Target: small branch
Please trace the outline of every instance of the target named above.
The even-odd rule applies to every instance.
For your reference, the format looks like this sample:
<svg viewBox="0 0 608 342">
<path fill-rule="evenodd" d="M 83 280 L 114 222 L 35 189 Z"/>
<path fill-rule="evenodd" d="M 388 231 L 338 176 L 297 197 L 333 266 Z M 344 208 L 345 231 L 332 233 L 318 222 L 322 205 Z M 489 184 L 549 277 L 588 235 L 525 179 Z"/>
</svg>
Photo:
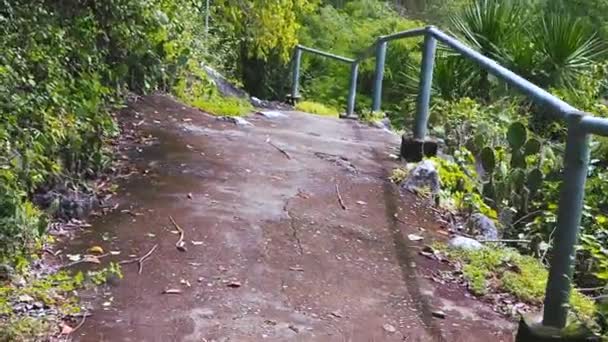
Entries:
<svg viewBox="0 0 608 342">
<path fill-rule="evenodd" d="M 88 311 L 83 314 L 82 320 L 80 322 L 71 332 L 71 334 L 72 334 L 82 327 L 84 324 L 88 315 Z"/>
<path fill-rule="evenodd" d="M 184 231 L 176 222 L 172 216 L 169 216 L 169 218 L 171 222 L 178 231 L 180 235 L 179 239 L 178 240 L 175 245 L 178 250 L 186 252 L 185 243 L 183 242 L 184 236 Z"/>
<path fill-rule="evenodd" d="M 283 149 L 279 147 L 270 141 L 270 139 L 267 139 L 266 142 L 282 153 L 288 159 L 292 159 L 290 155 Z"/>
<path fill-rule="evenodd" d="M 543 210 L 537 210 L 532 212 L 531 212 L 521 217 L 510 225 L 512 227 L 513 227 L 519 223 L 535 215 L 539 214 L 543 212 Z"/>
<path fill-rule="evenodd" d="M 578 288 L 576 289 L 580 292 L 591 292 L 600 290 L 608 288 L 605 286 L 597 286 L 599 287 L 585 288 Z"/>
<path fill-rule="evenodd" d="M 91 259 L 92 258 L 87 258 L 86 255 L 83 259 L 79 260 L 60 266 L 59 269 L 69 268 L 76 265 L 83 263 L 92 263 L 98 264 L 98 262 L 92 262 Z M 98 255 L 100 256 L 90 255 L 93 257 L 97 259 L 100 259 L 109 255 L 109 253 L 104 253 L 106 254 Z"/>
<path fill-rule="evenodd" d="M 143 269 L 143 264 L 146 259 L 157 249 L 158 245 L 159 244 L 155 244 L 148 252 L 141 257 L 121 261 L 117 264 L 123 265 L 124 264 L 129 264 L 137 262 L 138 264 L 138 274 L 141 274 Z"/>
<path fill-rule="evenodd" d="M 494 240 L 477 240 L 481 243 L 529 243 L 527 244 L 531 243 L 531 240 L 510 239 L 509 239 L 498 239 Z"/>
<path fill-rule="evenodd" d="M 335 187 L 336 193 L 338 200 L 338 201 L 340 205 L 343 210 L 347 210 L 347 208 L 340 193 L 338 183 L 335 183 Z"/>
<path fill-rule="evenodd" d="M 138 274 L 140 274 L 142 273 L 143 265 L 144 261 L 155 251 L 158 246 L 158 244 L 155 244 L 150 251 L 140 258 L 138 264 Z"/>
</svg>

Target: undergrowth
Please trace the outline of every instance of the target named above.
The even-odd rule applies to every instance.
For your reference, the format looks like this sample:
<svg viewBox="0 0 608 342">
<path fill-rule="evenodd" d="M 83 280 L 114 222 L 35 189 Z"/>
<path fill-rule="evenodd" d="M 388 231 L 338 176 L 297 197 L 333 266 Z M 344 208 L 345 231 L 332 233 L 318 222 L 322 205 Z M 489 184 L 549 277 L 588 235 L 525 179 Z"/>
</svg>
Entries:
<svg viewBox="0 0 608 342">
<path fill-rule="evenodd" d="M 296 104 L 295 108 L 300 111 L 319 115 L 323 116 L 334 117 L 339 117 L 339 111 L 332 107 L 325 105 L 321 103 L 310 101 L 301 101 Z"/>
<path fill-rule="evenodd" d="M 62 271 L 38 277 L 31 274 L 29 269 L 23 269 L 21 274 L 15 277 L 23 277 L 24 284 L 18 285 L 9 282 L 0 286 L 0 341 L 18 341 L 47 340 L 58 333 L 59 320 L 81 313 L 81 309 L 77 295 L 80 290 L 103 284 L 111 278 L 123 278 L 119 264 L 111 263 L 106 267 L 96 270 L 72 272 Z M 44 308 L 47 313 L 39 317 L 29 317 L 27 311 L 15 311 L 15 307 L 22 305 L 34 305 L 40 309 Z"/>
<path fill-rule="evenodd" d="M 443 244 L 437 243 L 434 248 L 443 251 L 449 258 L 462 264 L 462 271 L 472 293 L 482 296 L 494 292 L 505 292 L 511 294 L 520 300 L 535 305 L 541 305 L 544 298 L 549 270 L 536 258 L 520 254 L 516 249 L 494 246 L 477 250 L 455 249 L 449 248 Z M 585 321 L 591 321 L 596 311 L 594 301 L 575 290 L 571 294 L 570 303 L 575 313 Z"/>
</svg>

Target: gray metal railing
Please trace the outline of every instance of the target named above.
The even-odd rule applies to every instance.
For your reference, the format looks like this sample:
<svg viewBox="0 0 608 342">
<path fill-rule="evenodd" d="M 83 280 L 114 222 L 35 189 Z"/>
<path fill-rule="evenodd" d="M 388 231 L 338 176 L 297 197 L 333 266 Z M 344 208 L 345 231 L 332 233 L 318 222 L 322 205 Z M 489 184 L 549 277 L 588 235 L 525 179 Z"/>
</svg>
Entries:
<svg viewBox="0 0 608 342">
<path fill-rule="evenodd" d="M 482 68 L 521 91 L 536 103 L 544 106 L 556 116 L 565 120 L 567 125 L 566 149 L 564 159 L 564 168 L 560 194 L 557 224 L 554 240 L 554 248 L 544 302 L 543 325 L 560 328 L 565 326 L 567 317 L 573 271 L 574 255 L 580 228 L 585 184 L 588 170 L 590 134 L 608 136 L 608 119 L 592 116 L 577 109 L 504 67 L 456 39 L 433 26 L 400 32 L 380 37 L 355 59 L 340 56 L 298 45 L 294 52 L 292 98 L 298 98 L 298 92 L 301 55 L 303 51 L 327 57 L 349 64 L 351 68 L 347 104 L 346 117 L 357 117 L 354 113 L 358 71 L 358 67 L 362 60 L 375 54 L 376 63 L 375 68 L 372 111 L 379 111 L 381 107 L 382 84 L 387 45 L 391 40 L 423 36 L 424 41 L 415 119 L 413 130 L 415 139 L 425 140 L 427 130 L 432 80 L 436 47 L 439 41 L 477 64 Z"/>
</svg>

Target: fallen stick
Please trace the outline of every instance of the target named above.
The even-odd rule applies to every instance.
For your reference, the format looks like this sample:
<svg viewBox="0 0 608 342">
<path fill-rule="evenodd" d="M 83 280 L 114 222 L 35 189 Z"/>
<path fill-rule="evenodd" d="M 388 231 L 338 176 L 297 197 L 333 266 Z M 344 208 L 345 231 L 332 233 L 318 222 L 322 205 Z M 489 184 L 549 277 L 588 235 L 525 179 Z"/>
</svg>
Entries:
<svg viewBox="0 0 608 342">
<path fill-rule="evenodd" d="M 481 243 L 531 243 L 531 240 L 515 239 L 498 239 L 494 240 L 477 240 Z"/>
<path fill-rule="evenodd" d="M 339 203 L 343 210 L 347 210 L 347 208 L 344 202 L 340 193 L 338 183 L 336 183 L 335 186 L 337 196 L 338 200 Z"/>
<path fill-rule="evenodd" d="M 122 265 L 124 264 L 128 264 L 137 262 L 138 264 L 138 274 L 141 274 L 143 269 L 143 264 L 146 259 L 155 251 L 159 244 L 155 244 L 148 252 L 141 257 L 127 260 L 120 261 L 118 264 Z"/>
<path fill-rule="evenodd" d="M 267 139 L 266 142 L 275 148 L 279 151 L 284 155 L 285 155 L 287 159 L 291 159 L 291 156 L 283 149 L 279 147 L 273 143 L 272 143 L 270 139 Z"/>
<path fill-rule="evenodd" d="M 98 256 L 92 255 L 88 255 L 83 258 L 83 259 L 79 260 L 60 266 L 59 265 L 59 269 L 69 268 L 76 265 L 83 263 L 92 263 L 99 264 L 98 260 L 111 254 L 107 253 L 106 253 Z M 96 260 L 95 262 L 91 260 Z"/>
<path fill-rule="evenodd" d="M 171 222 L 178 231 L 180 235 L 179 239 L 178 240 L 175 245 L 177 249 L 184 252 L 186 251 L 185 244 L 183 241 L 184 237 L 184 231 L 176 222 L 172 216 L 169 216 Z"/>
<path fill-rule="evenodd" d="M 88 317 L 88 313 L 87 311 L 84 315 L 83 313 L 82 319 L 78 325 L 69 333 L 72 334 L 82 327 L 84 324 L 86 320 L 87 315 Z"/>
</svg>

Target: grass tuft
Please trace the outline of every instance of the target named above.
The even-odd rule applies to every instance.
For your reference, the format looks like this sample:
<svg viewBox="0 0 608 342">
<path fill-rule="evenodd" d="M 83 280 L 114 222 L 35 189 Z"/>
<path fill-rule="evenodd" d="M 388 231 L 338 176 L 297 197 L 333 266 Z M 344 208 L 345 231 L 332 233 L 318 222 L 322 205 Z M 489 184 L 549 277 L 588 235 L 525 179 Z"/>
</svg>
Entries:
<svg viewBox="0 0 608 342">
<path fill-rule="evenodd" d="M 339 117 L 339 111 L 336 109 L 325 105 L 320 103 L 309 101 L 303 101 L 297 103 L 295 107 L 298 111 L 315 114 L 322 116 L 335 117 Z"/>
</svg>

